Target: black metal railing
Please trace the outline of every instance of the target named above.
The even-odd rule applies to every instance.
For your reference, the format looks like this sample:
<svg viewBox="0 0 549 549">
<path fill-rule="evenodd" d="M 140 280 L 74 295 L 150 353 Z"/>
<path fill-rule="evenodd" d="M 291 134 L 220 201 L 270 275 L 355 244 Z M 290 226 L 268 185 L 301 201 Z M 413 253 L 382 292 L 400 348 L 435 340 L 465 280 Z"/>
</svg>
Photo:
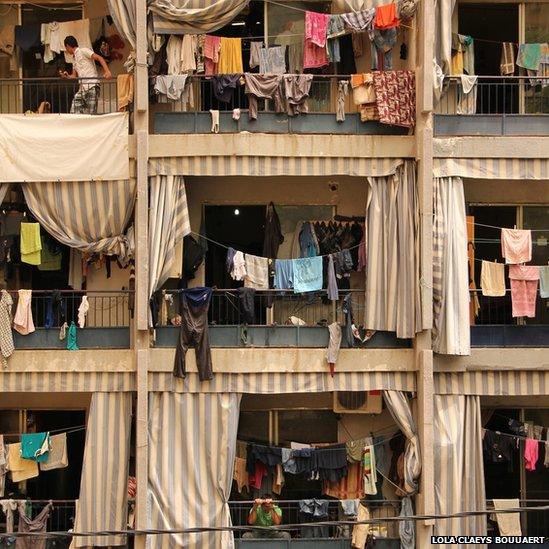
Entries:
<svg viewBox="0 0 549 549">
<path fill-rule="evenodd" d="M 383 519 L 399 516 L 401 501 L 377 500 L 372 500 L 367 503 L 372 518 L 379 522 L 371 525 L 372 532 L 378 537 L 398 538 L 398 521 L 383 521 Z M 335 500 L 323 500 L 328 502 L 328 515 L 323 518 L 319 518 L 312 521 L 309 516 L 300 513 L 300 500 L 277 500 L 276 505 L 282 510 L 282 524 L 297 525 L 301 523 L 308 523 L 318 521 L 325 521 L 352 520 L 342 514 L 339 501 Z M 342 538 L 350 537 L 352 526 L 340 525 L 333 526 L 297 527 L 290 532 L 292 537 L 301 538 Z M 248 516 L 254 501 L 229 501 L 230 512 L 233 526 L 248 526 Z M 237 531 L 235 537 L 241 537 L 242 533 Z M 324 498 L 316 498 L 321 500 Z"/>
<path fill-rule="evenodd" d="M 234 289 L 217 289 L 213 291 L 209 312 L 209 324 L 214 325 L 270 325 L 325 326 L 335 320 L 345 324 L 345 316 L 342 309 L 342 300 L 346 295 L 351 294 L 352 303 L 354 316 L 358 319 L 362 318 L 365 298 L 364 290 L 356 289 L 339 291 L 339 298 L 338 302 L 328 300 L 326 290 L 317 291 L 306 294 L 296 294 L 289 290 L 256 290 L 253 302 L 252 318 L 246 311 L 240 300 L 238 290 Z M 173 292 L 173 303 L 169 305 L 166 317 L 168 325 L 176 324 L 179 312 L 178 301 L 178 294 Z"/>
<path fill-rule="evenodd" d="M 0 79 L 0 114 L 13 114 L 30 112 L 39 113 L 70 113 L 71 110 L 80 114 L 104 114 L 117 112 L 117 83 L 115 79 L 91 78 L 72 79 L 52 78 L 23 78 L 19 79 Z M 79 97 L 74 101 L 78 93 L 84 96 L 79 104 Z"/>
<path fill-rule="evenodd" d="M 464 93 L 460 77 L 450 76 L 445 79 L 443 93 L 437 109 L 437 114 L 487 115 L 498 114 L 549 114 L 549 77 L 543 77 L 511 76 L 507 77 L 493 76 L 479 76 L 476 83 L 469 93 Z"/>
<path fill-rule="evenodd" d="M 84 291 L 60 290 L 58 300 L 51 290 L 33 290 L 31 304 L 34 325 L 38 328 L 59 328 L 66 321 L 68 325 L 73 321 L 78 324 L 78 312 L 83 296 L 87 296 L 89 307 L 85 323 L 86 327 L 101 328 L 129 327 L 133 308 L 133 292 L 126 290 Z M 18 291 L 10 291 L 14 302 L 14 314 L 17 306 Z"/>
</svg>

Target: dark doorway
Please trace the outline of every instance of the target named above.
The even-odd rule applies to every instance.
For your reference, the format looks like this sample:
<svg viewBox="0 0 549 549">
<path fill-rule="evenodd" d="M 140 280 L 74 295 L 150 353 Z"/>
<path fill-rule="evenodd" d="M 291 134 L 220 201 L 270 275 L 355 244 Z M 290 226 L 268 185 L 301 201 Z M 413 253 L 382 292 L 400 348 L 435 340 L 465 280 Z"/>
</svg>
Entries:
<svg viewBox="0 0 549 549">
<path fill-rule="evenodd" d="M 479 75 L 479 83 L 490 84 L 480 86 L 477 97 L 477 114 L 496 114 L 518 112 L 519 88 L 516 83 L 504 84 L 501 80 L 493 79 L 482 79 L 483 76 L 500 76 L 502 42 L 518 43 L 518 4 L 469 4 L 459 6 L 459 34 L 472 36 L 474 40 L 475 56 L 475 74 Z"/>
</svg>

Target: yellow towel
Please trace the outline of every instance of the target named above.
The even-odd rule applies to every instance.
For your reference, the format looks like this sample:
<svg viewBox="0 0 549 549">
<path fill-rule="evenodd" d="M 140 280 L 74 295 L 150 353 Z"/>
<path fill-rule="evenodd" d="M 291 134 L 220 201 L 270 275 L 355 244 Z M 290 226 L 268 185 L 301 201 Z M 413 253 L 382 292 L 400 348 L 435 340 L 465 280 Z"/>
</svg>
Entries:
<svg viewBox="0 0 549 549">
<path fill-rule="evenodd" d="M 21 443 L 16 443 L 7 445 L 8 451 L 7 469 L 11 472 L 13 482 L 18 482 L 39 476 L 38 464 L 36 461 L 24 459 L 21 458 Z"/>
<path fill-rule="evenodd" d="M 242 43 L 240 38 L 231 38 L 221 37 L 218 67 L 217 70 L 218 74 L 230 74 L 243 73 L 242 48 Z"/>
<path fill-rule="evenodd" d="M 21 261 L 33 265 L 41 265 L 41 249 L 42 249 L 40 233 L 40 227 L 39 223 L 21 223 L 20 238 Z"/>
<path fill-rule="evenodd" d="M 117 76 L 117 88 L 118 110 L 121 111 L 125 111 L 130 103 L 133 103 L 134 97 L 134 74 L 121 74 Z"/>
</svg>

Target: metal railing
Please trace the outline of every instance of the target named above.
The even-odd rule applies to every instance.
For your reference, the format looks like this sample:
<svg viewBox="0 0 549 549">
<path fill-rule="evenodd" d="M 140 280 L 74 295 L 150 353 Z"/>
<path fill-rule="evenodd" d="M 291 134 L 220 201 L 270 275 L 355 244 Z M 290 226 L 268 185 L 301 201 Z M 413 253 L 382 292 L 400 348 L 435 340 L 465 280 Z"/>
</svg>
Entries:
<svg viewBox="0 0 549 549">
<path fill-rule="evenodd" d="M 549 77 L 504 76 L 479 76 L 475 87 L 467 94 L 463 93 L 460 77 L 452 76 L 445 78 L 443 93 L 436 111 L 437 114 L 487 115 L 500 114 L 549 114 Z"/>
<path fill-rule="evenodd" d="M 549 535 L 549 511 L 544 510 L 538 511 L 529 511 L 521 514 L 520 518 L 523 536 L 543 536 L 545 537 Z M 541 507 L 549 505 L 549 500 L 545 499 L 519 499 L 520 507 Z M 495 520 L 495 516 L 491 515 L 488 524 L 490 529 L 495 529 L 497 524 Z M 486 500 L 486 506 L 487 510 L 494 509 L 493 500 Z"/>
<path fill-rule="evenodd" d="M 243 307 L 237 289 L 217 289 L 213 291 L 209 312 L 209 325 L 275 325 L 325 326 L 335 321 L 345 324 L 345 316 L 341 307 L 343 298 L 348 294 L 352 294 L 352 303 L 354 316 L 358 319 L 362 318 L 365 298 L 364 289 L 339 290 L 339 300 L 335 302 L 328 300 L 326 290 L 297 295 L 290 290 L 257 290 L 254 297 L 253 318 L 251 322 Z M 174 324 L 173 320 L 179 314 L 178 299 L 178 294 L 173 292 L 173 303 L 170 307 L 167 315 L 168 325 Z"/>
<path fill-rule="evenodd" d="M 132 314 L 133 292 L 128 290 L 83 291 L 65 290 L 60 291 L 60 301 L 56 300 L 51 290 L 33 290 L 31 304 L 34 325 L 38 328 L 58 328 L 66 321 L 68 325 L 73 321 L 77 324 L 78 316 L 78 311 L 83 295 L 87 296 L 89 307 L 86 317 L 86 327 L 100 328 L 129 327 Z M 17 306 L 18 291 L 10 291 L 14 302 L 14 312 Z"/>
<path fill-rule="evenodd" d="M 91 78 L 70 79 L 54 78 L 23 78 L 19 79 L 0 79 L 0 114 L 13 114 L 30 112 L 39 113 L 70 113 L 74 101 L 76 112 L 82 114 L 103 114 L 117 112 L 117 83 L 115 79 Z M 83 97 L 78 96 L 75 103 L 75 95 L 80 92 Z M 78 108 L 78 98 L 82 100 Z"/>
<path fill-rule="evenodd" d="M 193 103 L 189 106 L 183 97 L 176 101 L 169 101 L 175 111 L 207 112 L 211 109 L 218 110 L 222 112 L 232 112 L 235 108 L 248 109 L 248 100 L 245 93 L 245 85 L 237 85 L 233 92 L 232 97 L 229 102 L 218 101 L 213 92 L 213 78 L 204 76 L 192 76 L 189 84 L 192 88 Z M 335 113 L 338 84 L 339 80 L 350 80 L 350 75 L 314 75 L 310 90 L 308 101 L 308 113 Z M 258 100 L 258 111 L 263 112 L 275 112 L 274 100 Z M 349 84 L 348 94 L 345 101 L 345 113 L 358 112 L 352 100 L 352 91 Z"/>
<path fill-rule="evenodd" d="M 328 516 L 312 520 L 310 515 L 305 515 L 300 512 L 300 500 L 277 500 L 276 505 L 282 510 L 282 525 L 286 524 L 297 525 L 301 523 L 319 522 L 324 521 L 352 520 L 342 514 L 338 500 L 325 500 L 321 497 L 316 500 L 328 501 Z M 398 538 L 398 521 L 383 521 L 382 519 L 398 516 L 401 505 L 400 501 L 378 500 L 370 500 L 365 502 L 369 509 L 371 517 L 381 521 L 371 527 L 372 531 L 376 537 Z M 334 525 L 332 526 L 309 526 L 297 527 L 290 532 L 293 538 L 349 538 L 353 529 L 351 525 Z M 248 526 L 248 516 L 254 501 L 229 501 L 230 512 L 233 526 Z M 242 533 L 237 531 L 234 536 L 240 538 Z"/>
</svg>

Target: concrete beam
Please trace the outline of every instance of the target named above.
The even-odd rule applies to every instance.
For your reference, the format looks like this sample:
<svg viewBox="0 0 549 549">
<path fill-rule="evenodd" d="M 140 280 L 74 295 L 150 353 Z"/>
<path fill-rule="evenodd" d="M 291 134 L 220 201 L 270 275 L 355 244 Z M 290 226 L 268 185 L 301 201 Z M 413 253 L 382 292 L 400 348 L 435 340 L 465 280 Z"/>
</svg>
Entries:
<svg viewBox="0 0 549 549">
<path fill-rule="evenodd" d="M 433 139 L 433 153 L 435 158 L 537 158 L 546 159 L 549 148 L 549 137 L 495 137 L 479 136 L 477 137 L 460 137 L 438 138 Z"/>
<path fill-rule="evenodd" d="M 549 354 L 546 348 L 485 348 L 481 349 L 472 349 L 470 356 L 451 356 L 435 355 L 434 362 L 434 372 L 456 372 L 490 370 L 504 371 L 537 370 L 549 370 Z"/>
</svg>

